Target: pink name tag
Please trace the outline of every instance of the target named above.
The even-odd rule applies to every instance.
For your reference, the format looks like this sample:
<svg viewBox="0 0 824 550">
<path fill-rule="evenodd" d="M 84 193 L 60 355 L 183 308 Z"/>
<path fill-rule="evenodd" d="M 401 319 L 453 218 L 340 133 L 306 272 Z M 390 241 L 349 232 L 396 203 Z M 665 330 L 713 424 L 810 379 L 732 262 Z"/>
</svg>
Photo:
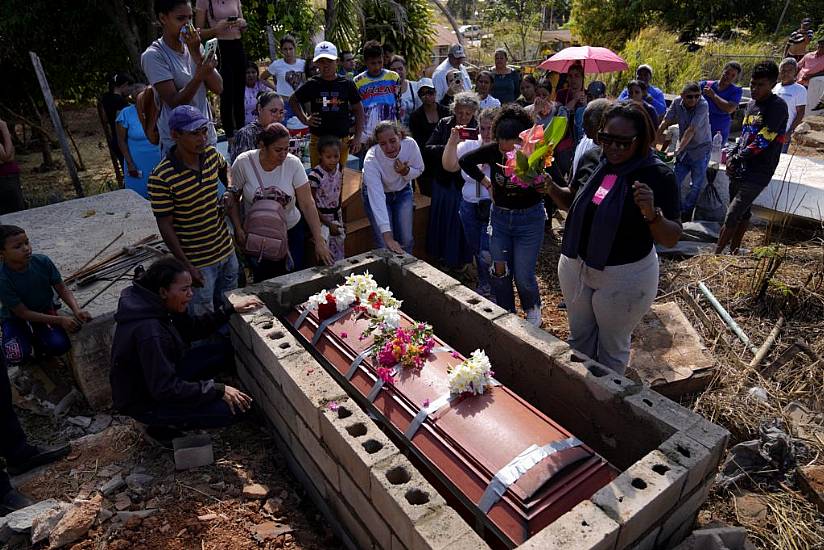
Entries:
<svg viewBox="0 0 824 550">
<path fill-rule="evenodd" d="M 614 185 L 617 179 L 617 175 L 613 174 L 609 174 L 604 176 L 603 180 L 600 186 L 593 196 L 592 201 L 595 205 L 600 205 L 604 198 L 608 193 Z"/>
</svg>

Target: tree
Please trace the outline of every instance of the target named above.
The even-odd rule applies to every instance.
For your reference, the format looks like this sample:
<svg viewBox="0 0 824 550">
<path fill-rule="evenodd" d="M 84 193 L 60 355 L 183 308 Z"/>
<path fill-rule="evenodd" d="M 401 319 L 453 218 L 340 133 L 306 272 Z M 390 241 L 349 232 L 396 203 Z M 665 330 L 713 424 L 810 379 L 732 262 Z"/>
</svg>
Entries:
<svg viewBox="0 0 824 550">
<path fill-rule="evenodd" d="M 520 50 L 521 59 L 527 59 L 527 39 L 530 33 L 541 28 L 543 13 L 544 2 L 537 0 L 499 0 L 489 4 L 483 14 L 484 26 L 503 30 L 502 25 L 514 25 L 516 34 L 520 43 Z"/>
<path fill-rule="evenodd" d="M 326 38 L 342 49 L 358 50 L 365 41 L 374 39 L 382 43 L 392 45 L 396 52 L 405 57 L 410 71 L 415 72 L 430 64 L 434 32 L 431 26 L 433 15 L 427 0 L 328 0 L 324 13 L 326 24 Z"/>
</svg>

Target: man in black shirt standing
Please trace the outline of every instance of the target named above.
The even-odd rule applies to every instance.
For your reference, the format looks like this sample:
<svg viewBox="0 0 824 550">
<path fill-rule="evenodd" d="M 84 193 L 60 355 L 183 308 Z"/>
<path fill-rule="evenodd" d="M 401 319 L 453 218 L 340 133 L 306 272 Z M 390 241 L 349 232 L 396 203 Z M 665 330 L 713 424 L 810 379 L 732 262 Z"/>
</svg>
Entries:
<svg viewBox="0 0 824 550">
<path fill-rule="evenodd" d="M 730 184 L 730 202 L 715 252 L 720 255 L 728 243 L 733 254 L 739 248 L 751 217 L 751 205 L 771 180 L 778 163 L 785 138 L 789 110 L 783 99 L 772 93 L 779 74 L 778 66 L 772 61 L 762 61 L 754 66 L 751 79 L 751 99 L 746 108 L 741 135 L 735 147 L 728 157 L 726 169 Z"/>
<path fill-rule="evenodd" d="M 327 135 L 339 137 L 342 142 L 340 161 L 342 169 L 346 164 L 348 153 L 358 153 L 362 146 L 360 142 L 364 121 L 364 114 L 360 96 L 353 81 L 337 74 L 337 49 L 334 44 L 324 41 L 316 45 L 313 61 L 319 69 L 319 74 L 312 77 L 297 89 L 290 99 L 290 106 L 297 117 L 310 128 L 311 135 L 310 146 L 310 160 L 313 167 L 320 163 L 317 148 L 318 138 Z M 350 140 L 350 110 L 355 116 L 355 134 Z M 310 103 L 311 116 L 307 116 L 303 108 L 304 103 Z"/>
</svg>

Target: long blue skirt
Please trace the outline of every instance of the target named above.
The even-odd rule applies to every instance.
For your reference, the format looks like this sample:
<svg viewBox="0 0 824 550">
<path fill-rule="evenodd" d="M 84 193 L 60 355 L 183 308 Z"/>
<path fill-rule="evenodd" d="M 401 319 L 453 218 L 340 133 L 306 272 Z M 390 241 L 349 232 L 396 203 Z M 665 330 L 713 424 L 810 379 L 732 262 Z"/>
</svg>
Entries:
<svg viewBox="0 0 824 550">
<path fill-rule="evenodd" d="M 460 189 L 451 184 L 445 185 L 436 180 L 432 183 L 432 193 L 429 222 L 426 241 L 426 251 L 431 258 L 441 262 L 451 268 L 459 268 L 472 261 L 471 251 L 465 239 L 459 214 L 459 210 L 462 197 Z"/>
</svg>

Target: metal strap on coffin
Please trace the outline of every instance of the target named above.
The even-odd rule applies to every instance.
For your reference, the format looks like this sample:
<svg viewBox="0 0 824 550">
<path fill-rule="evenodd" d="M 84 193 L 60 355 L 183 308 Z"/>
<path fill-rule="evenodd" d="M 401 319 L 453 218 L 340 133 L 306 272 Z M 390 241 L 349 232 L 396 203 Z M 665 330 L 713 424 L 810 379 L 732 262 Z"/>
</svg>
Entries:
<svg viewBox="0 0 824 550">
<path fill-rule="evenodd" d="M 320 323 L 315 333 L 312 338 L 311 342 L 313 346 L 316 345 L 322 335 L 327 328 L 332 324 L 340 319 L 346 315 L 350 312 L 352 308 L 347 308 L 347 309 L 337 313 L 326 319 Z"/>
<path fill-rule="evenodd" d="M 423 424 L 428 416 L 435 413 L 445 406 L 450 404 L 461 395 L 445 394 L 430 402 L 428 406 L 421 408 L 411 422 L 404 433 L 404 436 L 411 441 L 411 440 Z M 492 378 L 490 386 L 500 386 L 500 382 Z M 452 351 L 447 348 L 442 351 Z"/>
<path fill-rule="evenodd" d="M 571 437 L 566 439 L 553 442 L 543 446 L 531 445 L 498 471 L 492 479 L 479 502 L 478 506 L 482 513 L 487 514 L 490 510 L 500 499 L 509 487 L 545 458 L 561 451 L 579 446 L 583 444 L 577 437 Z"/>
<path fill-rule="evenodd" d="M 378 377 L 366 398 L 371 404 L 376 399 L 378 394 L 385 384 L 384 379 Z M 397 376 L 400 370 L 400 367 L 396 365 L 391 372 L 391 376 L 393 377 Z"/>
<path fill-rule="evenodd" d="M 361 364 L 372 351 L 374 347 L 370 346 L 358 354 L 354 361 L 350 365 L 348 370 L 345 374 L 345 378 L 350 381 L 354 375 Z"/>
</svg>

